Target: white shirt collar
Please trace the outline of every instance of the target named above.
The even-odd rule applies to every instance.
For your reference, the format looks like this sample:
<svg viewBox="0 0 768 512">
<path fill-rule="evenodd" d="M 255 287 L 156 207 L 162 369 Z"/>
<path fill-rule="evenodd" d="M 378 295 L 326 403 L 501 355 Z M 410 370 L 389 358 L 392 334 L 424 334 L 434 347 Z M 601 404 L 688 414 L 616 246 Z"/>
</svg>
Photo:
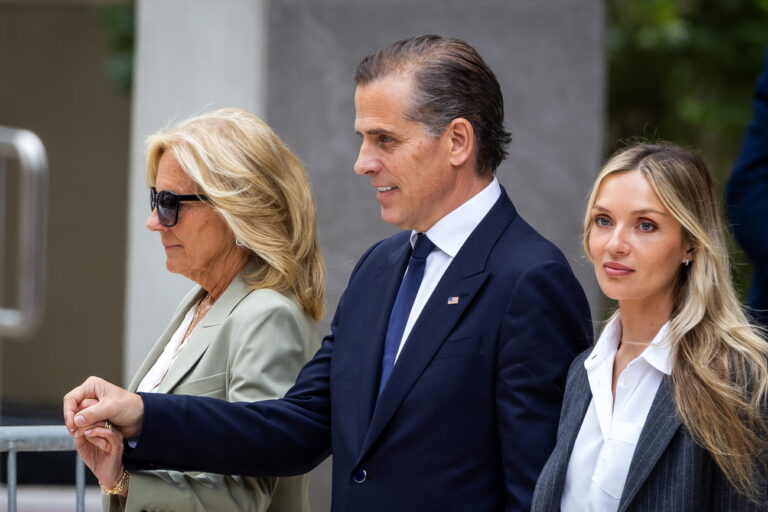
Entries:
<svg viewBox="0 0 768 512">
<path fill-rule="evenodd" d="M 589 372 L 595 369 L 606 359 L 614 356 L 618 348 L 622 333 L 620 319 L 620 315 L 616 314 L 610 320 L 602 332 L 592 352 L 584 362 L 585 369 Z M 670 322 L 668 320 L 659 330 L 651 342 L 639 357 L 658 370 L 667 375 L 671 374 L 673 362 L 671 344 L 669 337 Z"/>
<path fill-rule="evenodd" d="M 501 189 L 498 181 L 495 176 L 491 183 L 476 195 L 442 218 L 425 233 L 429 239 L 438 248 L 452 258 L 457 254 L 469 236 L 491 209 L 501 195 Z M 418 232 L 413 231 L 409 239 L 413 248 Z"/>
</svg>

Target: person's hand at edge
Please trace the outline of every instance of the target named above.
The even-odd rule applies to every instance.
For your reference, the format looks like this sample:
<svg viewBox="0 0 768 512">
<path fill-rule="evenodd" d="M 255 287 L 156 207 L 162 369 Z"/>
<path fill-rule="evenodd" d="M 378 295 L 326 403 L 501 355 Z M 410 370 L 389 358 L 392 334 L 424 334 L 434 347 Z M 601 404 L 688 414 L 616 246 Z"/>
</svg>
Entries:
<svg viewBox="0 0 768 512">
<path fill-rule="evenodd" d="M 65 424 L 71 435 L 76 438 L 83 434 L 84 427 L 102 424 L 107 421 L 118 427 L 126 439 L 138 436 L 141 430 L 144 409 L 141 397 L 137 394 L 129 392 L 104 380 L 97 377 L 89 377 L 85 382 L 65 395 L 63 401 L 63 412 Z"/>
</svg>

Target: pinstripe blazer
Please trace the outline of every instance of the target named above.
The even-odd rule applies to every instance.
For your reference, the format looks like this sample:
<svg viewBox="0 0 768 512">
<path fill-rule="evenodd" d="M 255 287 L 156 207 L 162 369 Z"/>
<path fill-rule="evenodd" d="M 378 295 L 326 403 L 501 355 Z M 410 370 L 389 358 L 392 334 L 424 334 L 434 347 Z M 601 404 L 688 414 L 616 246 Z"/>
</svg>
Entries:
<svg viewBox="0 0 768 512">
<path fill-rule="evenodd" d="M 757 505 L 736 493 L 707 451 L 696 444 L 678 417 L 668 380 L 665 376 L 658 390 L 639 438 L 619 505 L 619 512 L 636 511 L 662 512 L 669 511 L 712 511 L 747 512 L 768 510 L 768 504 Z M 569 458 L 592 396 L 583 362 L 593 349 L 588 349 L 575 359 L 569 371 L 555 448 L 544 467 L 537 482 L 531 512 L 559 511 Z"/>
</svg>

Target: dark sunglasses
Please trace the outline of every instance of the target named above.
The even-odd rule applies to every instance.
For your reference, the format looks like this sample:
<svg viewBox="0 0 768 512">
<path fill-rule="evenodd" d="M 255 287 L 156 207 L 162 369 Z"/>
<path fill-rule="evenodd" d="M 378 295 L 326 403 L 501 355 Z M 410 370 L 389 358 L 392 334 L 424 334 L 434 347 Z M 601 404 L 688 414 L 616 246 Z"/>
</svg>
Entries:
<svg viewBox="0 0 768 512">
<path fill-rule="evenodd" d="M 174 226 L 178 220 L 178 214 L 180 202 L 185 201 L 204 201 L 209 199 L 206 195 L 193 194 L 187 195 L 181 195 L 168 191 L 162 191 L 158 192 L 155 187 L 150 187 L 150 199 L 151 211 L 157 210 L 158 219 L 163 226 L 168 227 Z"/>
</svg>

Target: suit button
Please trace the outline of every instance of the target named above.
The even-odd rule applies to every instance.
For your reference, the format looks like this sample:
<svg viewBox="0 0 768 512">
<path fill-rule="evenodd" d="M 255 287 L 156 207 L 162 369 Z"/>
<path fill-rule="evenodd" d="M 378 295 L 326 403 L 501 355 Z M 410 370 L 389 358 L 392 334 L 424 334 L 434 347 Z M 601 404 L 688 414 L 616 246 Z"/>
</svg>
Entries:
<svg viewBox="0 0 768 512">
<path fill-rule="evenodd" d="M 353 481 L 356 483 L 362 483 L 366 480 L 367 476 L 367 472 L 363 469 L 357 469 L 353 474 Z"/>
</svg>

